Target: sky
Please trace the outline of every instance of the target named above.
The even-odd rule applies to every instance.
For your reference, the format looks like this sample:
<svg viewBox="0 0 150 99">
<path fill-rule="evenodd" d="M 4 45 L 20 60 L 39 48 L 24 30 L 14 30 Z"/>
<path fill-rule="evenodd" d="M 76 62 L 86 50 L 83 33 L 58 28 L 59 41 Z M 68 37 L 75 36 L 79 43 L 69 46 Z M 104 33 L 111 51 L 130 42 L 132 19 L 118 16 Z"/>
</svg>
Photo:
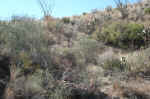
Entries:
<svg viewBox="0 0 150 99">
<path fill-rule="evenodd" d="M 83 13 L 84 12 L 90 12 L 94 9 L 103 9 L 107 6 L 110 5 L 114 6 L 115 5 L 113 1 L 114 0 L 45 0 L 49 3 L 47 4 L 51 4 L 53 8 L 52 16 L 57 17 L 71 16 L 75 15 L 79 15 Z M 43 14 L 37 1 L 38 0 L 1 0 L 0 3 L 0 19 L 7 19 L 12 17 L 10 16 L 28 16 L 37 18 L 41 18 L 43 15 Z"/>
</svg>

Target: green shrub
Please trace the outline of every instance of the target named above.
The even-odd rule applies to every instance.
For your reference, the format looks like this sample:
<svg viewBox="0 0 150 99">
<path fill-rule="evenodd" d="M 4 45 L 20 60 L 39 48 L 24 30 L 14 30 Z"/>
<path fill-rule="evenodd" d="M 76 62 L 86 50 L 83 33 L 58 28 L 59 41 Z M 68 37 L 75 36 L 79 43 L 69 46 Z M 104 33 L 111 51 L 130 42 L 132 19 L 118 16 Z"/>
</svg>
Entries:
<svg viewBox="0 0 150 99">
<path fill-rule="evenodd" d="M 150 14 L 150 8 L 145 8 L 144 11 L 145 14 Z"/>
<path fill-rule="evenodd" d="M 113 59 L 111 60 L 107 60 L 107 61 L 103 63 L 103 67 L 104 69 L 115 70 L 120 70 L 121 68 L 121 61 L 118 59 Z"/>
<path fill-rule="evenodd" d="M 70 22 L 70 18 L 66 17 L 62 18 L 62 20 L 65 24 L 69 24 Z"/>
<path fill-rule="evenodd" d="M 87 13 L 85 12 L 81 13 L 84 15 L 87 15 Z"/>
<path fill-rule="evenodd" d="M 95 63 L 96 61 L 98 50 L 100 46 L 100 44 L 95 40 L 88 37 L 85 37 L 81 38 L 78 42 L 78 44 L 74 47 L 78 47 L 79 50 L 77 51 L 81 52 L 81 53 L 84 57 L 84 58 L 86 61 L 86 63 Z"/>
<path fill-rule="evenodd" d="M 98 40 L 100 40 L 104 42 L 109 45 L 111 45 L 122 48 L 140 48 L 145 43 L 144 40 L 142 30 L 143 32 L 144 27 L 143 25 L 134 23 L 127 23 L 115 22 L 107 26 L 104 26 L 100 32 L 100 30 L 96 30 L 93 35 L 94 35 L 94 37 Z M 96 37 L 95 35 L 96 33 Z"/>
</svg>

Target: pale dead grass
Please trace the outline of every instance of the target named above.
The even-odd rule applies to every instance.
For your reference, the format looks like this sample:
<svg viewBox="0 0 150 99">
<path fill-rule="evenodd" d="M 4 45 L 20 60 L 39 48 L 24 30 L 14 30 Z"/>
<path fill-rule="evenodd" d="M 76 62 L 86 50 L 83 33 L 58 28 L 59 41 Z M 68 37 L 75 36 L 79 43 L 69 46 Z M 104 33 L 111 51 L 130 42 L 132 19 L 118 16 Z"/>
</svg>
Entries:
<svg viewBox="0 0 150 99">
<path fill-rule="evenodd" d="M 150 81 L 147 81 L 141 78 L 138 79 L 126 82 L 114 82 L 106 91 L 105 89 L 105 93 L 106 93 L 111 97 L 120 97 L 120 99 L 124 99 L 126 95 L 140 95 L 144 97 L 149 97 L 150 97 Z M 146 98 L 142 98 L 144 99 Z"/>
<path fill-rule="evenodd" d="M 136 93 L 141 93 L 142 94 L 149 95 L 150 91 L 150 81 L 147 81 L 142 78 L 137 78 L 139 79 L 128 82 L 126 85 L 123 85 L 127 87 L 125 88 L 129 88 L 127 89 L 131 90 Z"/>
</svg>

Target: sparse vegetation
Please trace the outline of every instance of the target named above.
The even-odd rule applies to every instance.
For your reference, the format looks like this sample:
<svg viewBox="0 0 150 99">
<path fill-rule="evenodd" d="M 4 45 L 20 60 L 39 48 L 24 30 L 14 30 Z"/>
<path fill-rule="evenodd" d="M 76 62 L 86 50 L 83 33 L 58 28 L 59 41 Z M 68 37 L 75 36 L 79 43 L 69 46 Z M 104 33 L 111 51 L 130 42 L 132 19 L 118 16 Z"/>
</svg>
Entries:
<svg viewBox="0 0 150 99">
<path fill-rule="evenodd" d="M 108 98 L 131 99 L 133 96 L 137 99 L 149 99 L 150 88 L 148 83 L 150 74 L 150 57 L 149 50 L 150 52 L 149 44 L 150 40 L 148 20 L 150 11 L 142 2 L 133 4 L 128 4 L 127 0 L 114 0 L 117 6 L 117 9 L 110 6 L 107 7 L 104 11 L 94 10 L 90 13 L 84 13 L 80 16 L 66 17 L 59 19 L 51 16 L 52 10 L 52 6 L 48 5 L 47 1 L 37 0 L 40 6 L 45 18 L 38 20 L 24 16 L 22 17 L 14 15 L 10 21 L 0 21 L 0 65 L 3 67 L 8 67 L 7 69 L 10 73 L 7 72 L 8 79 L 4 78 L 2 81 L 6 80 L 7 86 L 4 95 L 6 99 L 74 99 L 104 99 Z M 1 86 L 1 76 L 0 77 L 0 95 L 3 94 Z M 0 69 L 0 73 L 6 74 L 5 72 L 1 72 L 4 68 Z"/>
</svg>

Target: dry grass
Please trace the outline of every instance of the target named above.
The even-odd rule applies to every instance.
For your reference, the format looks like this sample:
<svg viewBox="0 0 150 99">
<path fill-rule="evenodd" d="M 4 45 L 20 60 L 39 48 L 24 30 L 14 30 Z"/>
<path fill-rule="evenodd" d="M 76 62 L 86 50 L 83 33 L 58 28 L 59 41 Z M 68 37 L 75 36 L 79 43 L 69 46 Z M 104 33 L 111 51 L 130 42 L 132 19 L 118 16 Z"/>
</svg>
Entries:
<svg viewBox="0 0 150 99">
<path fill-rule="evenodd" d="M 11 88 L 8 87 L 5 91 L 5 94 L 4 99 L 15 99 L 14 92 Z"/>
<path fill-rule="evenodd" d="M 16 66 L 14 65 L 12 65 L 10 71 L 11 76 L 10 74 L 10 80 L 8 84 L 7 83 L 7 87 L 5 91 L 4 98 L 7 99 L 15 99 L 15 95 L 13 87 L 14 87 L 13 84 L 15 82 L 16 78 Z"/>
<path fill-rule="evenodd" d="M 111 87 L 105 92 L 111 97 L 119 97 L 119 99 L 127 99 L 125 98 L 130 99 L 131 99 L 133 98 L 131 97 L 136 97 L 134 98 L 133 99 L 149 99 L 150 97 L 149 95 L 150 89 L 149 83 L 145 83 L 145 81 L 143 80 L 144 82 L 142 83 L 137 80 L 132 80 L 134 81 L 130 81 L 127 83 L 124 82 L 124 85 L 123 83 L 115 82 L 113 83 L 112 87 Z"/>
</svg>

